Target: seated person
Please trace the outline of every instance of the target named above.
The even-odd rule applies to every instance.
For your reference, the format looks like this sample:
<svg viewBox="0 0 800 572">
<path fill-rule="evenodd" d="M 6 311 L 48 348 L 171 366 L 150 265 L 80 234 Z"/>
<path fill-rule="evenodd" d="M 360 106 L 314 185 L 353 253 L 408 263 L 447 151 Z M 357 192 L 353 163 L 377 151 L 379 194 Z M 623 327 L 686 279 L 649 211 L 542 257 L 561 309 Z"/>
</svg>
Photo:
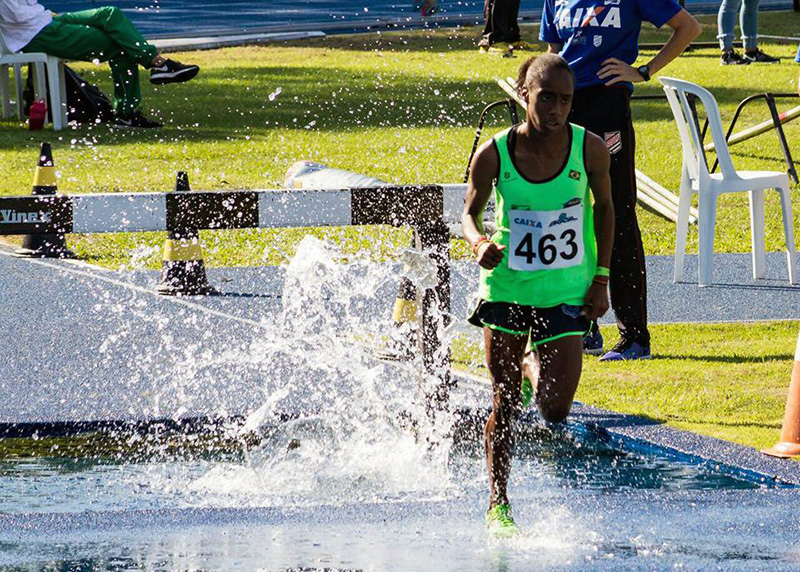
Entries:
<svg viewBox="0 0 800 572">
<path fill-rule="evenodd" d="M 145 40 L 120 9 L 108 6 L 90 10 L 53 15 L 35 0 L 0 0 L 0 33 L 9 49 L 16 52 L 42 52 L 64 59 L 86 61 L 109 61 L 114 85 L 113 105 L 116 115 L 115 126 L 125 128 L 155 128 L 163 125 L 147 118 L 139 110 L 141 95 L 137 64 L 150 69 L 150 82 L 160 84 L 188 81 L 197 75 L 199 66 L 187 65 L 161 57 L 157 48 Z"/>
</svg>

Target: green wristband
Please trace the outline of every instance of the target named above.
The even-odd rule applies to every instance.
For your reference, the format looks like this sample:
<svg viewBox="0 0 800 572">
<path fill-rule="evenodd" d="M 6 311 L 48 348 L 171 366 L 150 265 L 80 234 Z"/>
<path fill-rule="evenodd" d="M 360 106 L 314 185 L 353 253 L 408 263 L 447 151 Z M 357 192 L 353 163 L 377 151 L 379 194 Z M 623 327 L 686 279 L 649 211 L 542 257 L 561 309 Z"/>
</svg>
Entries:
<svg viewBox="0 0 800 572">
<path fill-rule="evenodd" d="M 596 276 L 610 277 L 610 272 L 609 268 L 600 266 L 597 266 L 596 272 Z"/>
</svg>

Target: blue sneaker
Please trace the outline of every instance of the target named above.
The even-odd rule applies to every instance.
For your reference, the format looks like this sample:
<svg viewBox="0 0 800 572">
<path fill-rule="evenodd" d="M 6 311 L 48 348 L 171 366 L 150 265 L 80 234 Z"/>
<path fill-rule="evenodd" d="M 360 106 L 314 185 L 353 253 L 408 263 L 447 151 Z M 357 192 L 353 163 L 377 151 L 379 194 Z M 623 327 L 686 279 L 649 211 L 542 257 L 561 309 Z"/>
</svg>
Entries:
<svg viewBox="0 0 800 572">
<path fill-rule="evenodd" d="M 603 352 L 603 347 L 604 341 L 601 333 L 599 329 L 589 332 L 583 339 L 583 353 L 589 355 L 601 355 Z"/>
<path fill-rule="evenodd" d="M 632 341 L 622 340 L 611 350 L 602 356 L 598 361 L 622 361 L 646 359 L 651 359 L 650 346 L 643 346 L 637 342 Z"/>
</svg>

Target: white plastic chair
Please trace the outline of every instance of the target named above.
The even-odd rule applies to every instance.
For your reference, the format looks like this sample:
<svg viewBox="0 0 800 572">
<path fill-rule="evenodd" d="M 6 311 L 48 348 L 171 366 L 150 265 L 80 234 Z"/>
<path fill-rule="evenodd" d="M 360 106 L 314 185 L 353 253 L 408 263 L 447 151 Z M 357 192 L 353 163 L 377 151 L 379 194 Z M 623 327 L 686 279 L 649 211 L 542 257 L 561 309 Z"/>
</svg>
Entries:
<svg viewBox="0 0 800 572">
<path fill-rule="evenodd" d="M 793 221 L 789 179 L 786 173 L 766 171 L 738 171 L 734 169 L 726 141 L 717 102 L 710 92 L 697 84 L 673 78 L 660 77 L 679 130 L 683 149 L 683 161 L 676 236 L 675 262 L 673 280 L 677 282 L 682 281 L 688 228 L 689 211 L 693 193 L 699 193 L 699 285 L 710 285 L 712 276 L 712 261 L 717 199 L 720 194 L 730 192 L 749 192 L 753 275 L 756 280 L 765 278 L 764 190 L 775 188 L 780 193 L 790 284 L 797 283 Z M 698 98 L 705 109 L 721 169 L 721 173 L 709 173 L 697 124 L 686 94 L 692 94 Z"/>
<path fill-rule="evenodd" d="M 10 96 L 9 67 L 13 68 L 15 81 L 17 115 L 21 122 L 23 118 L 23 90 L 21 69 L 24 64 L 33 64 L 34 74 L 34 87 L 36 99 L 46 99 L 48 83 L 50 87 L 50 99 L 52 121 L 54 130 L 60 130 L 67 124 L 66 92 L 63 61 L 56 57 L 43 53 L 14 53 L 9 49 L 0 34 L 0 99 L 2 103 L 2 115 L 4 119 L 12 116 Z"/>
</svg>

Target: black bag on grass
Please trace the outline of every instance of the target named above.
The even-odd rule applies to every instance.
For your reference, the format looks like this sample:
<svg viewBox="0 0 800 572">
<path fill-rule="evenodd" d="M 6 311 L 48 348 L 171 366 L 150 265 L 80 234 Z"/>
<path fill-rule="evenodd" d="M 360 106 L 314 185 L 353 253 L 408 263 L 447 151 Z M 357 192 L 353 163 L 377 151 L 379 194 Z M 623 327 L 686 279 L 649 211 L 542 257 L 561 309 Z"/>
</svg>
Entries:
<svg viewBox="0 0 800 572">
<path fill-rule="evenodd" d="M 104 122 L 111 121 L 114 115 L 111 103 L 105 94 L 96 86 L 88 82 L 73 70 L 65 65 L 64 70 L 68 122 L 87 123 Z M 23 94 L 25 115 L 29 115 L 29 108 L 34 99 L 34 93 L 32 73 L 29 66 L 27 81 Z M 49 118 L 50 116 L 51 104 L 48 97 L 47 105 Z"/>
</svg>

